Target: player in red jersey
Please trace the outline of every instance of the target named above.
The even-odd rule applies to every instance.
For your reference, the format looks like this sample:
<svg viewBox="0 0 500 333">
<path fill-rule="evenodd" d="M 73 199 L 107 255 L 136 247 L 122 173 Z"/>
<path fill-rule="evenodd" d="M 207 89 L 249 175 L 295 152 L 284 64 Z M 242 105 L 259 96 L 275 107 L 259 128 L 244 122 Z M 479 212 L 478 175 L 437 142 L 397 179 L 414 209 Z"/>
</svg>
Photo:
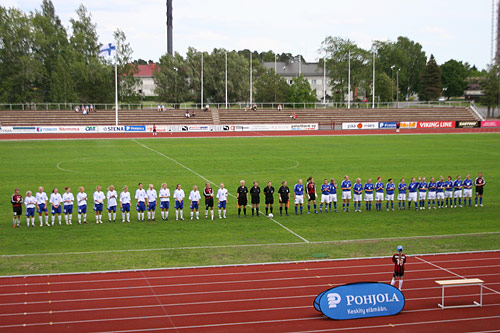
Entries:
<svg viewBox="0 0 500 333">
<path fill-rule="evenodd" d="M 11 198 L 11 203 L 13 207 L 13 226 L 14 228 L 18 227 L 19 229 L 20 225 L 20 220 L 22 213 L 22 207 L 23 199 L 22 194 L 21 196 L 18 188 L 16 188 L 14 193 Z"/>
<path fill-rule="evenodd" d="M 393 263 L 395 264 L 393 277 L 391 281 L 391 285 L 395 285 L 396 278 L 397 279 L 399 279 L 399 290 L 403 289 L 402 288 L 403 283 L 404 267 L 406 260 L 406 256 L 403 252 L 403 246 L 399 245 L 397 248 L 397 253 L 394 254 L 392 258 Z"/>
<path fill-rule="evenodd" d="M 316 189 L 314 181 L 314 179 L 312 176 L 307 179 L 307 183 L 306 190 L 307 188 L 308 206 L 308 214 L 310 214 L 311 205 L 311 201 L 313 202 L 314 206 L 314 211 L 317 215 L 318 214 L 316 200 Z"/>
<path fill-rule="evenodd" d="M 210 183 L 206 183 L 204 188 L 203 193 L 205 200 L 205 208 L 206 206 L 205 215 L 205 219 L 208 219 L 208 212 L 210 209 L 211 216 L 211 220 L 214 220 L 214 213 L 213 209 L 214 205 L 214 193 L 212 188 L 210 185 Z"/>
</svg>

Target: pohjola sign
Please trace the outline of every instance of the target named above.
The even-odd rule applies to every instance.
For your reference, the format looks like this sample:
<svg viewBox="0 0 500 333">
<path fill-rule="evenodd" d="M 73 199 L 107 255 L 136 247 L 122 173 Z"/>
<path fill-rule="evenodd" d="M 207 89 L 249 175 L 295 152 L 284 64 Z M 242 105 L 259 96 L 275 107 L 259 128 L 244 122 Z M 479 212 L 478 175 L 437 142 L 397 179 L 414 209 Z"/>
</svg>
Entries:
<svg viewBox="0 0 500 333">
<path fill-rule="evenodd" d="M 401 312 L 404 307 L 405 299 L 401 291 L 395 287 L 388 284 L 376 282 L 361 282 L 338 286 L 324 291 L 318 295 L 314 301 L 314 306 L 317 311 L 321 312 L 330 319 L 341 320 L 395 315 Z"/>
</svg>

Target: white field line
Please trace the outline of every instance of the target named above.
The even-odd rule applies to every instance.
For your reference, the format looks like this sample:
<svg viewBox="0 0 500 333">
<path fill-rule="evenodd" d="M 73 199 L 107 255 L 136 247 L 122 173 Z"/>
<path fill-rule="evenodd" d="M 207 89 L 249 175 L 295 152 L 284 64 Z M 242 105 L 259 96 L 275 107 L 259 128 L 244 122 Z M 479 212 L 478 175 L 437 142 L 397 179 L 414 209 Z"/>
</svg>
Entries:
<svg viewBox="0 0 500 333">
<path fill-rule="evenodd" d="M 161 284 L 152 286 L 148 285 L 99 288 L 75 289 L 51 290 L 26 292 L 4 293 L 0 294 L 1 297 L 8 296 L 36 295 L 45 294 L 63 294 L 70 293 L 93 292 L 105 292 L 110 291 L 147 289 L 151 287 L 158 288 L 165 288 L 186 287 L 206 285 L 243 284 L 247 284 L 262 283 L 280 281 L 287 281 L 323 279 L 342 278 L 346 277 L 374 275 L 389 275 L 390 271 L 380 271 L 378 272 L 367 272 L 352 274 L 317 275 L 312 275 L 295 277 L 262 279 L 236 280 L 223 281 L 203 282 L 180 283 L 176 284 Z M 486 266 L 473 266 L 471 267 L 462 267 L 459 269 L 479 269 Z M 427 272 L 431 270 L 420 270 L 412 272 Z M 421 278 L 418 280 L 427 280 L 433 278 Z M 46 285 L 50 290 L 50 284 Z M 499 267 L 500 265 L 496 265 L 493 267 Z M 486 276 L 490 274 L 482 274 Z M 405 281 L 411 281 L 411 279 L 407 280 Z M 226 289 L 219 291 L 222 292 Z"/>
<path fill-rule="evenodd" d="M 135 139 L 132 140 L 132 141 L 148 150 L 157 154 L 173 162 L 187 170 L 196 175 L 205 181 L 215 186 L 216 187 L 218 187 L 218 185 L 208 179 L 192 169 L 172 158 L 166 155 L 139 142 Z M 266 216 L 267 218 L 301 240 L 306 243 L 309 243 L 309 241 L 295 232 L 290 229 L 277 221 L 273 218 Z M 236 199 L 237 198 L 233 194 L 229 193 L 229 195 Z"/>
<path fill-rule="evenodd" d="M 20 257 L 41 256 L 75 255 L 101 254 L 112 253 L 145 252 L 184 250 L 211 249 L 234 248 L 256 247 L 271 246 L 289 246 L 304 245 L 304 242 L 291 242 L 287 243 L 270 243 L 248 244 L 222 245 L 193 246 L 191 247 L 169 247 L 161 248 L 139 249 L 106 250 L 79 252 L 64 252 L 42 253 L 10 254 L 0 255 L 0 258 Z M 429 235 L 398 237 L 369 238 L 363 239 L 355 239 L 324 241 L 308 241 L 307 243 L 311 245 L 353 243 L 362 242 L 403 240 L 424 239 L 433 239 L 469 236 L 493 235 L 500 234 L 500 232 L 483 232 L 479 233 L 466 233 L 456 234 L 434 235 Z M 363 257 L 361 258 L 351 258 L 341 259 L 339 260 L 364 259 L 371 259 L 377 257 Z M 482 251 L 462 252 L 465 253 L 488 252 L 495 252 L 499 250 L 492 250 L 490 251 Z M 443 254 L 456 254 L 454 253 L 436 253 L 436 255 Z M 435 255 L 433 254 L 423 254 L 426 255 Z M 259 264 L 268 264 L 266 263 L 256 263 Z M 127 270 L 130 271 L 137 271 L 135 270 Z"/>
<path fill-rule="evenodd" d="M 244 275 L 282 273 L 301 272 L 308 271 L 312 272 L 316 271 L 333 270 L 340 270 L 361 268 L 386 267 L 389 265 L 385 263 L 383 264 L 373 264 L 341 266 L 335 266 L 315 267 L 295 269 L 282 269 L 268 270 L 246 271 L 231 272 L 219 273 L 197 274 L 176 275 L 141 277 L 134 277 L 126 278 L 127 281 L 139 281 L 147 279 L 152 280 L 173 279 L 180 278 L 184 279 L 188 278 L 205 277 L 227 276 Z M 85 284 L 94 283 L 117 282 L 124 281 L 124 278 L 96 279 L 89 280 L 87 276 L 82 276 L 83 280 L 60 281 L 50 282 L 51 285 L 61 285 L 85 283 Z M 5 287 L 30 286 L 47 285 L 49 282 L 23 282 L 25 283 L 9 284 L 0 285 L 0 288 Z M 485 260 L 491 261 L 492 258 L 479 258 L 475 259 L 467 259 L 449 260 L 435 261 L 448 263 L 459 262 L 473 262 Z M 421 262 L 416 262 L 409 264 L 412 266 L 421 264 L 424 265 L 427 263 Z M 406 273 L 419 272 L 419 270 L 408 270 L 407 268 Z"/>
<path fill-rule="evenodd" d="M 449 273 L 450 274 L 454 275 L 463 279 L 465 279 L 465 277 L 456 273 L 451 271 L 451 270 L 444 268 L 438 265 L 424 259 L 417 257 L 415 258 L 419 260 L 420 260 L 430 265 L 445 271 Z M 500 295 L 500 292 L 490 288 L 486 286 L 483 287 Z M 459 269 L 457 268 L 450 268 L 453 269 Z M 480 268 L 479 266 L 478 268 Z"/>
<path fill-rule="evenodd" d="M 168 314 L 166 309 L 164 305 L 154 290 L 154 288 L 150 285 L 149 280 L 145 277 L 144 272 L 141 272 L 144 278 L 146 278 L 146 281 L 153 295 L 158 303 L 158 306 L 160 306 L 163 312 L 167 317 L 171 325 L 175 327 L 175 325 L 172 319 L 172 316 Z"/>
</svg>

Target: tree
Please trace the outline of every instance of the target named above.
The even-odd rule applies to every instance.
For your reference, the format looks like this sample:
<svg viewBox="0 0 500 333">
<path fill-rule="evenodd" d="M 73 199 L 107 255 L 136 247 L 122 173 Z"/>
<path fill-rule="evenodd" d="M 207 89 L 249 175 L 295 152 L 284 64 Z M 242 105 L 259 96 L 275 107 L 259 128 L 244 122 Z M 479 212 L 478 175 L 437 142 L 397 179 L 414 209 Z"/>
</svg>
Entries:
<svg viewBox="0 0 500 333">
<path fill-rule="evenodd" d="M 188 101 L 192 96 L 190 89 L 190 85 L 191 69 L 188 64 L 177 51 L 173 56 L 166 54 L 161 57 L 154 75 L 154 79 L 156 84 L 156 93 L 162 101 L 170 103 L 180 103 Z"/>
<path fill-rule="evenodd" d="M 391 80 L 391 79 L 386 73 L 382 72 L 376 74 L 376 90 L 375 94 L 379 97 L 380 102 L 388 102 L 392 101 Z"/>
<path fill-rule="evenodd" d="M 121 101 L 137 101 L 139 96 L 136 91 L 136 88 L 139 83 L 139 79 L 135 78 L 134 74 L 138 73 L 138 65 L 132 62 L 132 57 L 133 51 L 130 45 L 126 40 L 126 35 L 121 29 L 115 30 L 113 35 L 116 43 L 116 53 L 117 69 L 119 81 L 119 96 Z"/>
<path fill-rule="evenodd" d="M 311 89 L 309 82 L 306 80 L 302 74 L 298 77 L 293 79 L 292 84 L 290 88 L 290 95 L 288 101 L 290 103 L 312 103 L 317 102 L 316 91 Z"/>
<path fill-rule="evenodd" d="M 275 73 L 273 69 L 268 69 L 257 80 L 254 85 L 256 91 L 255 96 L 255 102 L 280 102 L 287 101 L 289 98 L 291 88 L 284 78 L 279 75 L 280 74 Z"/>
<path fill-rule="evenodd" d="M 441 78 L 441 69 L 437 64 L 432 53 L 422 74 L 421 80 L 422 86 L 422 92 L 420 96 L 421 100 L 429 101 L 438 99 L 441 94 L 442 89 Z"/>
<path fill-rule="evenodd" d="M 441 66 L 441 74 L 443 89 L 443 95 L 449 98 L 451 97 L 462 96 L 465 89 L 466 89 L 467 85 L 466 78 L 467 80 L 467 69 L 463 63 L 452 59 L 448 61 Z"/>
<path fill-rule="evenodd" d="M 481 98 L 481 103 L 485 104 L 488 108 L 487 113 L 487 117 L 490 117 L 490 111 L 494 110 L 494 108 L 500 104 L 500 68 L 497 66 L 492 66 L 489 70 L 487 74 L 486 81 L 484 85 L 484 90 L 485 96 Z"/>
</svg>

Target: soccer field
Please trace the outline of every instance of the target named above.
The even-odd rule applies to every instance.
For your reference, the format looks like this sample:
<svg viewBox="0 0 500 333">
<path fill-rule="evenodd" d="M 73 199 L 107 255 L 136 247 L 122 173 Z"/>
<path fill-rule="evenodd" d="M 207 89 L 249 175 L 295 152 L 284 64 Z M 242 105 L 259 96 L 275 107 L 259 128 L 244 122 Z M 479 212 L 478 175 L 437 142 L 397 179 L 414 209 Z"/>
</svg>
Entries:
<svg viewBox="0 0 500 333">
<path fill-rule="evenodd" d="M 404 244 L 406 254 L 498 249 L 500 242 L 500 207 L 495 191 L 500 185 L 500 134 L 452 134 L 447 135 L 422 135 L 230 138 L 28 141 L 0 141 L 0 190 L 4 199 L 0 202 L 0 275 L 225 264 L 314 259 L 326 255 L 330 258 L 391 255 L 397 245 Z M 87 225 L 77 225 L 75 211 L 72 226 L 39 227 L 37 215 L 34 228 L 27 228 L 24 216 L 21 229 L 13 229 L 9 198 L 15 187 L 19 187 L 23 196 L 27 190 L 37 191 L 38 186 L 44 186 L 48 196 L 54 186 L 62 192 L 65 186 L 70 186 L 74 194 L 82 184 L 90 199 L 98 184 L 105 190 L 112 183 L 119 193 L 124 185 L 128 185 L 133 196 L 139 182 L 153 183 L 158 191 L 162 182 L 167 182 L 172 194 L 176 183 L 182 184 L 187 196 L 193 185 L 203 186 L 206 180 L 218 185 L 223 181 L 234 196 L 240 180 L 245 179 L 248 187 L 256 179 L 262 189 L 270 179 L 277 192 L 282 180 L 287 180 L 291 190 L 298 179 L 313 176 L 318 188 L 324 179 L 334 177 L 339 185 L 345 173 L 353 180 L 382 177 L 385 183 L 391 176 L 397 183 L 402 176 L 408 181 L 413 177 L 451 176 L 471 174 L 472 179 L 481 171 L 486 179 L 484 207 L 417 211 L 390 211 L 369 212 L 355 213 L 328 213 L 296 216 L 291 205 L 289 217 L 281 217 L 275 204 L 274 220 L 265 217 L 238 219 L 234 197 L 229 197 L 227 220 L 174 221 L 172 208 L 169 222 L 163 222 L 157 209 L 156 222 L 138 223 L 134 208 L 131 215 L 133 223 L 121 223 L 120 212 L 116 223 L 108 223 L 106 212 L 103 224 L 95 224 L 90 201 Z M 184 216 L 189 216 L 189 208 L 185 203 Z"/>
</svg>

